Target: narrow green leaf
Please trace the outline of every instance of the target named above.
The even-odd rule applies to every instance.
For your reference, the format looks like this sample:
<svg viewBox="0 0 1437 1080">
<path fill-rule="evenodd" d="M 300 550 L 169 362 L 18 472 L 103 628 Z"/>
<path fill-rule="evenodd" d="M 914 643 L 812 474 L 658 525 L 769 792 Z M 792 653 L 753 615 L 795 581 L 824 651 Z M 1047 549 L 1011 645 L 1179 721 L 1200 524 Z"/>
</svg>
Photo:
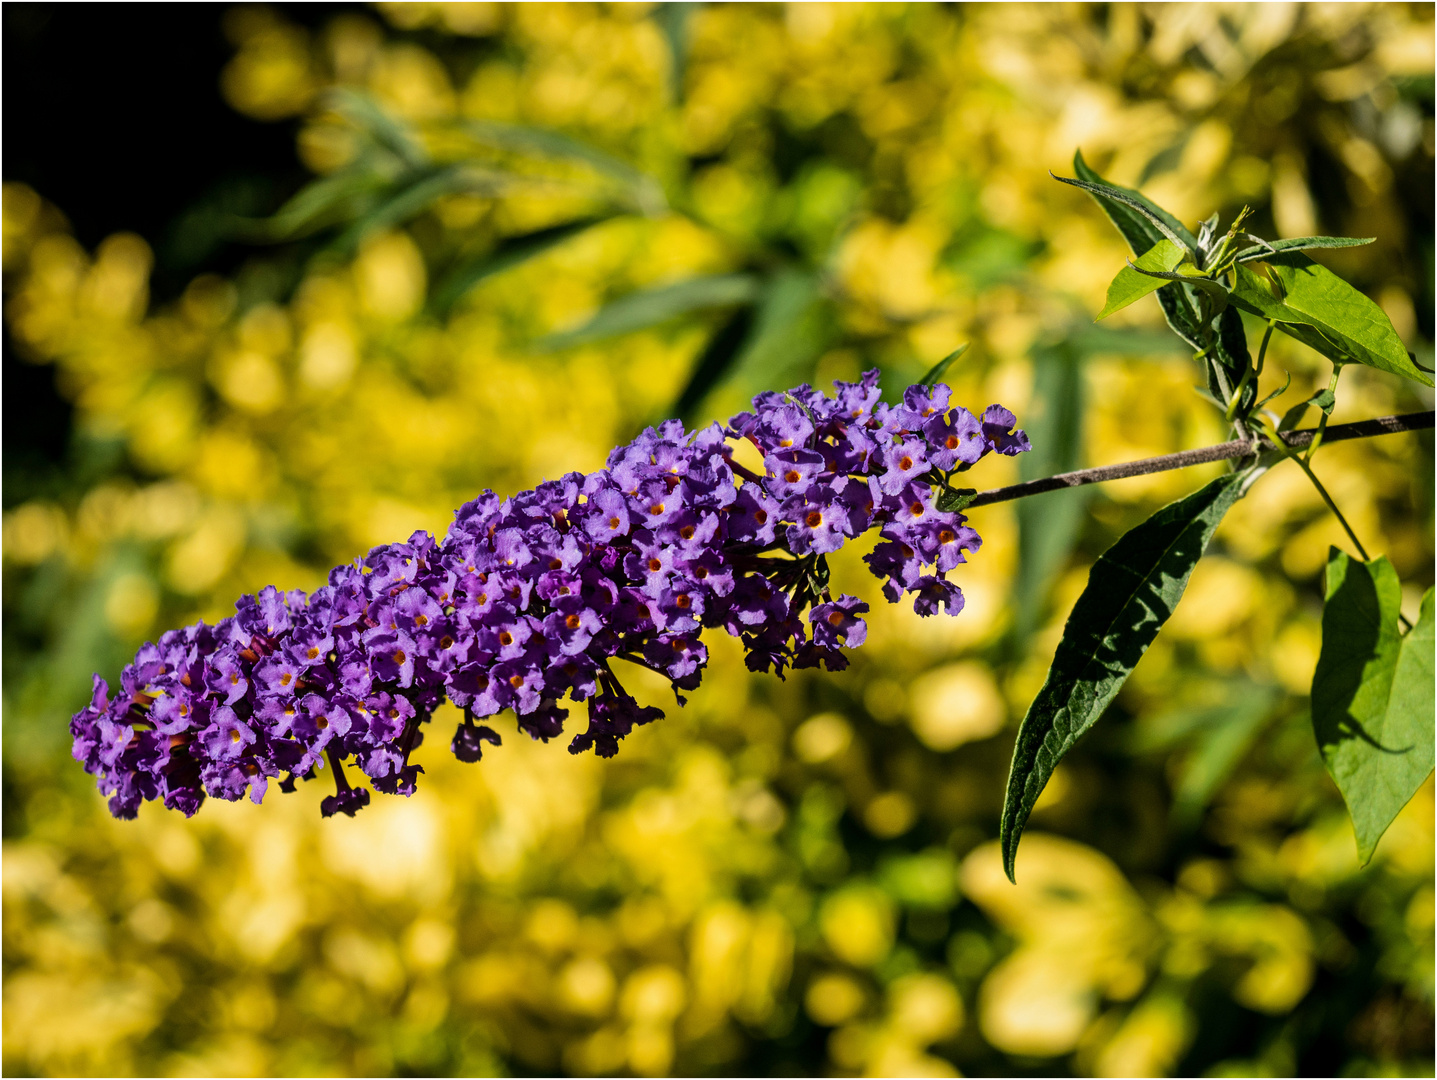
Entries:
<svg viewBox="0 0 1437 1080">
<path fill-rule="evenodd" d="M 1432 379 L 1416 367 L 1386 315 L 1377 304 L 1331 272 L 1299 252 L 1284 252 L 1266 259 L 1281 296 L 1270 283 L 1245 266 L 1236 266 L 1232 300 L 1245 311 L 1276 321 L 1280 329 L 1338 363 L 1357 362 L 1431 386 Z"/>
<path fill-rule="evenodd" d="M 1050 173 L 1058 181 L 1082 188 L 1099 197 L 1126 205 L 1148 220 L 1163 236 L 1180 246 L 1187 247 L 1186 243 L 1172 227 L 1152 210 L 1147 200 L 1127 194 L 1125 190 L 1103 183 L 1096 183 L 1058 176 Z M 1191 254 L 1196 255 L 1196 242 L 1193 240 L 1193 247 L 1189 248 Z"/>
<path fill-rule="evenodd" d="M 462 263 L 451 271 L 435 289 L 430 304 L 432 311 L 441 316 L 445 315 L 460 298 L 486 278 L 513 268 L 547 251 L 593 226 L 609 219 L 613 215 L 601 214 L 507 238 L 491 251 Z"/>
<path fill-rule="evenodd" d="M 1140 255 L 1148 251 L 1165 237 L 1147 217 L 1130 208 L 1125 204 L 1101 198 L 1094 195 L 1095 200 L 1129 245 L 1135 255 Z M 1092 184 L 1106 184 L 1103 178 L 1088 166 L 1079 151 L 1075 152 L 1073 166 L 1078 178 Z"/>
<path fill-rule="evenodd" d="M 1275 252 L 1346 248 L 1366 245 L 1375 242 L 1375 238 L 1355 238 L 1315 236 L 1263 242 L 1266 247 L 1242 254 L 1238 258 L 1237 262 L 1246 262 L 1267 258 L 1270 254 Z"/>
<path fill-rule="evenodd" d="M 1164 281 L 1139 272 L 1144 270 L 1151 271 L 1173 271 L 1188 255 L 1185 249 L 1165 237 L 1141 256 L 1136 261 L 1120 270 L 1108 287 L 1105 306 L 1094 321 L 1099 321 L 1163 287 Z"/>
<path fill-rule="evenodd" d="M 1179 336 L 1195 349 L 1205 348 L 1203 328 L 1199 322 L 1196 303 L 1178 284 L 1158 288 L 1157 296 L 1168 324 Z M 1095 200 L 1126 240 L 1135 255 L 1145 253 L 1166 237 L 1147 217 L 1129 208 L 1126 204 L 1095 196 Z M 1088 166 L 1079 151 L 1074 155 L 1074 170 L 1079 178 L 1090 183 L 1109 185 Z M 1185 246 L 1191 249 L 1196 242 L 1177 220 L 1154 204 L 1147 203 L 1148 209 L 1165 219 L 1173 230 L 1193 241 Z M 1119 189 L 1138 199 L 1143 198 L 1139 193 L 1130 189 Z"/>
<path fill-rule="evenodd" d="M 1136 254 L 1148 249 L 1160 238 L 1166 236 L 1195 254 L 1197 248 L 1196 237 L 1171 214 L 1135 190 L 1109 183 L 1087 166 L 1079 152 L 1075 152 L 1074 167 L 1082 184 L 1103 203 L 1105 210 L 1120 205 L 1128 209 L 1130 214 L 1147 223 L 1153 231 L 1146 243 L 1134 244 L 1126 229 L 1114 217 L 1114 222 L 1124 234 Z"/>
<path fill-rule="evenodd" d="M 729 374 L 749 337 L 754 321 L 754 307 L 746 305 L 737 310 L 709 341 L 699 358 L 688 381 L 668 415 L 689 421 L 692 413 L 708 394 Z"/>
<path fill-rule="evenodd" d="M 1431 590 L 1425 595 L 1418 623 L 1405 637 L 1398 637 L 1400 590 L 1395 573 L 1383 557 L 1367 565 L 1334 550 L 1328 570 L 1328 604 L 1324 611 L 1323 647 L 1313 688 L 1314 722 L 1325 761 L 1347 800 L 1357 835 L 1360 859 L 1366 863 L 1387 826 L 1433 768 L 1433 631 Z"/>
<path fill-rule="evenodd" d="M 1033 393 L 1023 419 L 1034 449 L 1018 458 L 1020 479 L 1025 481 L 1081 468 L 1085 401 L 1082 350 L 1074 340 L 1066 339 L 1051 346 L 1033 351 Z M 1017 501 L 1016 511 L 1019 541 L 1012 630 L 1015 641 L 1023 643 L 1034 630 L 1044 612 L 1051 584 L 1068 558 L 1084 520 L 1084 510 L 1092 489 L 1085 486 L 1050 492 Z"/>
<path fill-rule="evenodd" d="M 969 349 L 969 343 L 964 343 L 937 363 L 919 380 L 919 384 L 931 387 L 936 384 L 951 364 L 961 357 Z"/>
<path fill-rule="evenodd" d="M 587 323 L 576 330 L 549 336 L 538 343 L 539 348 L 553 349 L 563 348 L 637 331 L 694 311 L 751 302 L 758 296 L 759 279 L 750 274 L 731 274 L 692 278 L 669 286 L 627 294 L 604 307 Z"/>
<path fill-rule="evenodd" d="M 1398 632 L 1401 588 L 1396 572 L 1384 555 L 1366 564 L 1333 547 L 1327 568 L 1326 595 L 1322 624 L 1322 645 L 1312 687 L 1312 717 L 1318 745 L 1325 763 L 1346 802 L 1353 821 L 1360 863 L 1367 864 L 1385 830 L 1433 769 L 1433 615 L 1431 590 L 1424 599 L 1419 623 L 1404 637 Z"/>
<path fill-rule="evenodd" d="M 1087 585 L 1069 617 L 1048 677 L 1020 726 L 1009 777 L 1000 830 L 1005 871 L 1012 880 L 1017 847 L 1026 820 L 1058 762 L 1106 709 L 1180 600 L 1191 573 L 1223 517 L 1243 491 L 1244 473 L 1230 473 L 1163 509 L 1119 539 L 1094 565 Z"/>
</svg>

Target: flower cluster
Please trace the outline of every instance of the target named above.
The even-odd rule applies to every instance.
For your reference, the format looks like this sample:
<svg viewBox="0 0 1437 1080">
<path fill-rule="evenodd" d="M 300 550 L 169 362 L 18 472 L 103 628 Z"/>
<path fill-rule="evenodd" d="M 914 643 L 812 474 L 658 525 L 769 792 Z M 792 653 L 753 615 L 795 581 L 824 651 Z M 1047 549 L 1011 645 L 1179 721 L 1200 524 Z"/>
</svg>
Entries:
<svg viewBox="0 0 1437 1080">
<path fill-rule="evenodd" d="M 624 659 L 666 676 L 677 692 L 697 687 L 708 656 L 700 631 L 720 627 L 743 642 L 750 670 L 847 666 L 842 649 L 863 643 L 867 605 L 851 595 L 830 596 L 825 556 L 876 525 L 883 538 L 866 560 L 890 602 L 912 593 L 918 614 L 961 610 L 963 593 L 945 576 L 981 543 L 960 513 L 939 509 L 934 488 L 989 453 L 1015 454 L 1030 447 L 1011 413 L 995 404 L 978 417 L 950 404 L 947 386 L 911 386 L 897 407 L 880 402 L 876 371 L 828 396 L 804 386 L 755 398 L 754 410 L 691 434 L 671 420 L 611 453 L 606 469 L 587 476 L 574 473 L 503 500 L 490 491 L 461 508 L 442 543 L 423 531 L 330 572 L 328 584 L 308 595 L 269 588 L 239 601 L 235 616 L 166 633 L 124 669 L 116 697 L 97 674 L 92 703 L 72 718 L 73 753 L 98 780 L 116 817 L 133 817 L 144 799 L 193 815 L 205 797 L 262 799 L 271 778 L 285 791 L 330 765 L 337 791 L 323 800 L 323 814 L 352 813 L 369 802 L 369 790 L 349 785 L 343 765 L 349 759 L 380 792 L 411 794 L 421 767 L 408 761 L 432 712 L 446 697 L 464 711 L 451 748 L 462 761 L 475 761 L 499 733 L 475 721 L 512 708 L 520 729 L 544 741 L 562 734 L 568 714 L 559 701 L 588 702 L 588 726 L 573 736 L 568 750 L 610 756 L 632 728 L 664 715 L 625 692 L 610 663 Z M 763 455 L 763 475 L 736 462 L 730 440 L 748 439 Z"/>
</svg>

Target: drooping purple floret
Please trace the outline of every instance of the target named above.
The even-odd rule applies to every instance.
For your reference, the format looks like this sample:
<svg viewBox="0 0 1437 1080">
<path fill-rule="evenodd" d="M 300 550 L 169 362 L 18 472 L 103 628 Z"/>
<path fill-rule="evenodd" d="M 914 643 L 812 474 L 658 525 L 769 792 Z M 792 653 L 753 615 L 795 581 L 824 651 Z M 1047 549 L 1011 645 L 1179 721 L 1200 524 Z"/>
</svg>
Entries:
<svg viewBox="0 0 1437 1080">
<path fill-rule="evenodd" d="M 461 508 L 442 541 L 422 531 L 330 572 L 328 583 L 310 594 L 269 588 L 240 600 L 232 617 L 165 633 L 124 669 L 116 695 L 97 674 L 91 702 L 72 718 L 73 755 L 96 777 L 114 816 L 132 818 L 147 799 L 192 816 L 206 797 L 262 799 L 273 777 L 284 792 L 330 768 L 337 790 L 322 801 L 322 814 L 353 814 L 370 802 L 370 790 L 349 784 L 346 763 L 364 773 L 379 792 L 409 795 L 423 769 L 409 760 L 433 711 L 447 699 L 465 711 L 450 748 L 461 761 L 479 761 L 484 741 L 499 746 L 499 734 L 476 721 L 512 708 L 520 730 L 543 742 L 561 735 L 570 714 L 562 699 L 588 703 L 588 726 L 570 739 L 569 751 L 612 756 L 631 729 L 663 717 L 658 707 L 640 705 L 620 684 L 611 661 L 629 660 L 669 679 L 676 693 L 696 689 L 709 658 L 702 631 L 721 629 L 741 640 L 753 671 L 847 667 L 845 652 L 865 641 L 867 604 L 853 596 L 830 597 L 825 556 L 874 526 L 883 538 L 865 560 L 891 602 L 910 594 L 919 615 L 961 611 L 963 594 L 946 576 L 982 543 L 961 513 L 939 510 L 934 488 L 989 453 L 1014 454 L 1030 448 L 1012 413 L 994 404 L 980 418 L 951 404 L 948 386 L 910 386 L 898 406 L 880 402 L 876 371 L 828 396 L 807 386 L 759 395 L 752 411 L 692 433 L 670 420 L 611 452 L 606 469 L 587 476 L 575 472 L 504 500 L 489 490 Z M 750 441 L 765 463 L 762 476 L 734 461 L 734 442 Z"/>
</svg>

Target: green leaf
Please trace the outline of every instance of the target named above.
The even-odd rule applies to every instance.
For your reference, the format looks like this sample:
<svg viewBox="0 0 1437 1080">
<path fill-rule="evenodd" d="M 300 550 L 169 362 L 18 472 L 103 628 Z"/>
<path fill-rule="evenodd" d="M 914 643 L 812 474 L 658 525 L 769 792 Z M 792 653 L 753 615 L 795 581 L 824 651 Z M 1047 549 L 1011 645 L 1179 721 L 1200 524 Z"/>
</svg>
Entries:
<svg viewBox="0 0 1437 1080">
<path fill-rule="evenodd" d="M 1236 260 L 1241 263 L 1267 258 L 1272 252 L 1297 251 L 1316 249 L 1332 249 L 1362 246 L 1375 242 L 1375 238 L 1353 238 L 1316 236 L 1295 238 L 1273 241 L 1263 241 L 1266 248 L 1243 253 Z"/>
<path fill-rule="evenodd" d="M 755 300 L 759 291 L 759 279 L 749 274 L 731 274 L 692 278 L 669 286 L 627 294 L 604 307 L 587 323 L 576 330 L 548 336 L 538 343 L 540 348 L 559 349 L 637 331 L 698 310 L 747 303 Z"/>
<path fill-rule="evenodd" d="M 714 387 L 728 375 L 747 342 L 754 323 L 754 307 L 746 304 L 737 310 L 709 341 L 699 358 L 689 379 L 671 410 L 666 416 L 675 416 L 688 421 L 692 413 Z"/>
<path fill-rule="evenodd" d="M 1244 310 L 1277 322 L 1278 328 L 1338 363 L 1357 362 L 1432 386 L 1433 380 L 1416 367 L 1385 313 L 1377 304 L 1331 272 L 1299 252 L 1286 252 L 1266 259 L 1276 287 L 1244 265 L 1236 267 L 1232 301 Z"/>
<path fill-rule="evenodd" d="M 1360 863 L 1367 864 L 1385 830 L 1433 769 L 1433 610 L 1431 589 L 1424 598 L 1418 624 L 1404 637 L 1398 633 L 1401 587 L 1395 570 L 1384 556 L 1366 564 L 1333 547 L 1327 569 L 1327 590 L 1322 623 L 1322 646 L 1312 686 L 1312 712 L 1315 735 L 1324 761 L 1346 802 L 1353 821 Z"/>
<path fill-rule="evenodd" d="M 1191 573 L 1227 510 L 1243 494 L 1244 473 L 1230 473 L 1213 481 L 1195 493 L 1164 508 L 1120 538 L 1094 565 L 1087 585 L 1069 617 L 1048 677 L 1020 726 L 1009 777 L 1000 830 L 1005 870 L 1012 881 L 1017 847 L 1026 820 L 1058 762 L 1106 709 L 1180 600 Z"/>
<path fill-rule="evenodd" d="M 935 385 L 951 364 L 962 356 L 969 349 L 969 343 L 964 343 L 937 363 L 919 380 L 919 384 L 931 387 Z"/>
<path fill-rule="evenodd" d="M 505 271 L 536 257 L 596 224 L 609 220 L 612 215 L 600 214 L 505 239 L 495 248 L 454 268 L 435 289 L 430 304 L 436 315 L 445 315 L 460 298 L 486 278 Z"/>
<path fill-rule="evenodd" d="M 1095 196 L 1128 241 L 1135 254 L 1148 250 L 1159 239 L 1166 237 L 1196 255 L 1197 239 L 1172 215 L 1135 190 L 1108 183 L 1086 165 L 1079 150 L 1075 153 L 1074 166 L 1078 180 L 1054 177 L 1063 182 L 1082 187 Z M 1138 235 L 1139 221 L 1145 225 L 1144 242 L 1134 244 L 1134 237 Z M 1122 221 L 1115 215 L 1121 206 L 1126 212 Z"/>
<path fill-rule="evenodd" d="M 1177 282 L 1206 294 L 1215 304 L 1217 313 L 1225 310 L 1228 304 L 1228 289 L 1219 282 L 1195 273 L 1167 272 L 1140 268 L 1130 261 L 1128 266 L 1137 274 L 1166 281 Z"/>
<path fill-rule="evenodd" d="M 946 487 L 939 492 L 936 505 L 939 510 L 945 512 L 956 512 L 964 509 L 971 504 L 977 494 L 977 490 L 967 488 L 955 489 Z"/>
<path fill-rule="evenodd" d="M 1178 284 L 1158 288 L 1158 298 L 1169 326 L 1195 349 L 1205 348 L 1204 331 L 1198 318 L 1196 302 Z M 1094 198 L 1128 243 L 1135 255 L 1145 253 L 1166 237 L 1147 217 L 1130 208 L 1127 204 L 1099 197 Z M 1175 218 L 1130 189 L 1118 188 L 1123 192 L 1144 202 L 1151 212 L 1164 218 L 1173 230 L 1188 240 L 1183 244 L 1189 251 L 1195 247 L 1196 241 Z M 1090 183 L 1113 187 L 1087 166 L 1079 150 L 1074 156 L 1074 170 L 1079 178 Z"/>
<path fill-rule="evenodd" d="M 1163 281 L 1139 272 L 1143 270 L 1156 271 L 1173 271 L 1188 255 L 1186 250 L 1165 237 L 1131 264 L 1123 268 L 1108 286 L 1105 306 L 1094 321 L 1099 321 L 1165 286 Z"/>
</svg>

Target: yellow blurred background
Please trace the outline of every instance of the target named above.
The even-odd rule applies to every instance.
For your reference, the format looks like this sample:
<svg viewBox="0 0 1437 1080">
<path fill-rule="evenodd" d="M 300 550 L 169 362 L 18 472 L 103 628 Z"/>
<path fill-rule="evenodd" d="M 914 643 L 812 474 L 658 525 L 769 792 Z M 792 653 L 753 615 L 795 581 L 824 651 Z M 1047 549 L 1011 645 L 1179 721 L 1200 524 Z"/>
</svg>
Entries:
<svg viewBox="0 0 1437 1080">
<path fill-rule="evenodd" d="M 881 370 L 890 396 L 962 341 L 974 346 L 949 376 L 961 404 L 1006 403 L 1034 435 L 1036 466 L 1057 471 L 1063 418 L 1081 401 L 1071 463 L 1108 463 L 1220 441 L 1225 432 L 1150 300 L 1089 328 L 1127 249 L 1090 199 L 1046 176 L 1070 173 L 1073 152 L 1191 222 L 1250 203 L 1265 236 L 1326 232 L 1379 239 L 1322 260 L 1375 297 L 1423 363 L 1432 364 L 1432 5 L 529 5 L 409 3 L 335 12 L 316 29 L 273 7 L 226 11 L 233 58 L 213 76 L 239 113 L 295 127 L 299 157 L 315 177 L 393 183 L 333 88 L 360 94 L 449 185 L 410 210 L 362 215 L 339 198 L 302 229 L 276 226 L 233 271 L 199 273 L 177 297 L 151 302 L 152 240 L 120 232 L 87 251 L 43 191 L 8 183 L 3 195 L 5 319 L 24 361 L 49 366 L 76 419 L 64 485 L 7 497 L 4 514 L 4 1070 L 10 1074 L 1431 1075 L 1433 1060 L 1433 794 L 1430 780 L 1360 870 L 1349 821 L 1314 749 L 1306 701 L 1320 636 L 1320 569 L 1344 536 L 1298 470 L 1277 469 L 1229 516 L 1180 607 L 1106 718 L 1052 778 L 1007 884 L 993 841 L 1011 741 L 1094 558 L 1125 529 L 1216 472 L 1199 469 L 1112 483 L 1081 501 L 989 506 L 971 515 L 985 546 L 957 578 L 968 606 L 952 621 L 881 603 L 856 544 L 833 561 L 839 584 L 875 603 L 868 643 L 840 675 L 751 676 L 726 638 L 687 707 L 629 737 L 611 763 L 505 735 L 480 764 L 459 765 L 446 750 L 447 706 L 416 757 L 427 771 L 414 798 L 378 797 L 358 818 L 320 821 L 318 783 L 257 806 L 209 801 L 192 821 L 151 806 L 118 823 L 68 753 L 67 722 L 97 669 L 112 681 L 136 646 L 174 625 L 224 616 L 243 591 L 316 587 L 331 566 L 421 527 L 442 534 L 455 508 L 486 486 L 507 494 L 566 471 L 599 469 L 609 448 L 671 410 L 731 304 L 694 308 L 626 334 L 572 336 L 615 299 L 699 277 L 747 275 L 767 334 L 686 410 L 694 422 L 728 415 L 756 390 Z M 1368 546 L 1397 565 L 1411 614 L 1433 574 L 1431 437 L 1401 436 L 1325 447 L 1316 468 Z M 1431 394 L 1365 369 L 1344 375 L 1336 421 L 1432 407 Z M 437 304 L 456 266 L 587 214 L 597 223 Z M 1327 381 L 1327 362 L 1281 337 L 1270 349 L 1263 393 L 1293 379 L 1284 408 Z M 1017 463 L 982 466 L 980 488 L 1016 481 Z M 636 678 L 631 688 L 657 702 L 664 685 Z"/>
</svg>

